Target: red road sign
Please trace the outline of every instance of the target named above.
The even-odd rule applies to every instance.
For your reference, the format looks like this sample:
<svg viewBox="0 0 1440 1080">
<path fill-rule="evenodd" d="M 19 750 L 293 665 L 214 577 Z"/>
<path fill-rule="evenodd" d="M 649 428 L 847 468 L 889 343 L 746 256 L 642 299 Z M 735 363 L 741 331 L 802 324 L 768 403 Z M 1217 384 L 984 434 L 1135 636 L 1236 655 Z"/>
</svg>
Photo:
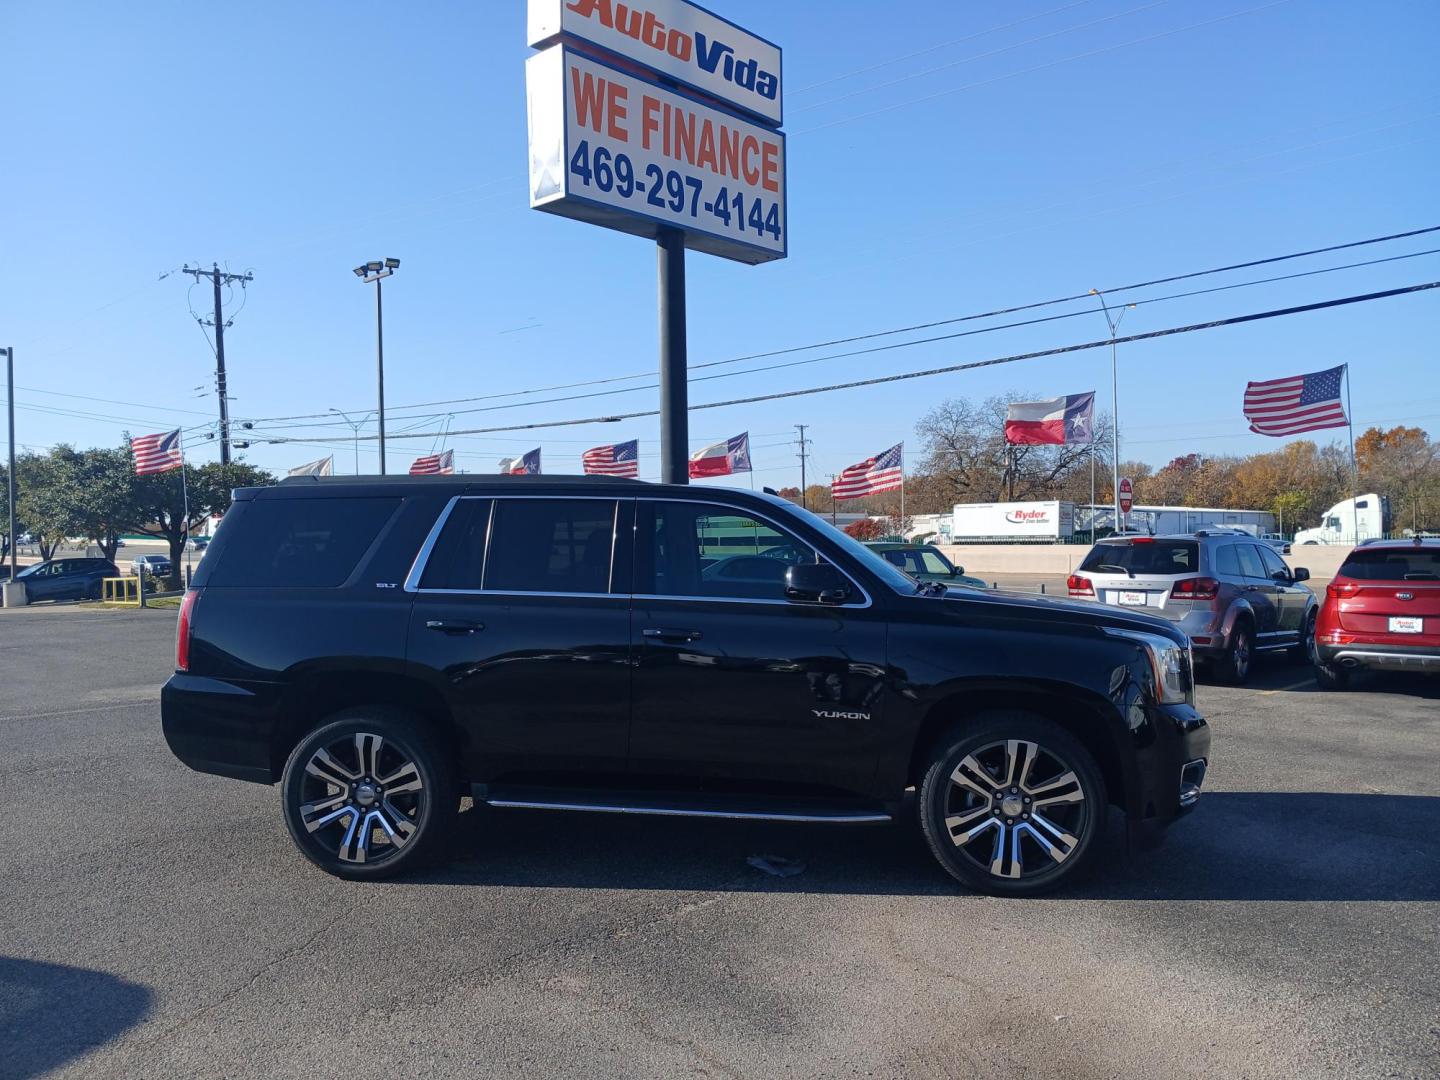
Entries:
<svg viewBox="0 0 1440 1080">
<path fill-rule="evenodd" d="M 1121 512 L 1127 514 L 1131 511 L 1133 504 L 1133 484 L 1129 477 L 1123 477 L 1119 479 L 1118 492 L 1118 499 Z"/>
</svg>

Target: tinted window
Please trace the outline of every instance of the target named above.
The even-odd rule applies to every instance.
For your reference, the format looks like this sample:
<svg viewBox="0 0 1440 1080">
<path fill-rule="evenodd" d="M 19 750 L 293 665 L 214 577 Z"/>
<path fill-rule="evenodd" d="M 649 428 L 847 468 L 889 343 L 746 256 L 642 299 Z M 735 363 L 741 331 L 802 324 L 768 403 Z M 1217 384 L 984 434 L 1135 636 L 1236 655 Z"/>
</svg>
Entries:
<svg viewBox="0 0 1440 1080">
<path fill-rule="evenodd" d="M 653 505 L 649 544 L 642 544 L 636 591 L 654 595 L 783 600 L 787 567 L 803 562 L 818 562 L 816 552 L 805 543 L 763 521 L 705 504 L 658 502 Z"/>
<path fill-rule="evenodd" d="M 1115 568 L 1114 572 L 1167 575 L 1194 573 L 1199 569 L 1198 544 L 1193 541 L 1158 541 L 1096 545 L 1087 556 L 1079 569 L 1104 573 L 1110 568 Z"/>
<path fill-rule="evenodd" d="M 1215 551 L 1215 561 L 1216 573 L 1222 577 L 1234 578 L 1243 576 L 1241 572 L 1238 558 L 1236 552 L 1236 545 L 1221 545 Z"/>
<path fill-rule="evenodd" d="M 1265 575 L 1273 579 L 1278 574 L 1288 579 L 1290 575 L 1288 567 L 1276 552 L 1267 547 L 1254 546 L 1254 550 L 1258 552 L 1264 567 Z"/>
<path fill-rule="evenodd" d="M 1440 581 L 1440 548 L 1390 549 L 1371 549 L 1353 550 L 1340 568 L 1339 575 L 1356 580 L 1391 581 Z"/>
<path fill-rule="evenodd" d="M 250 504 L 239 521 L 239 535 L 232 536 L 219 564 L 214 570 L 209 584 L 218 586 L 289 587 L 333 587 L 342 584 L 356 568 L 357 563 L 401 503 L 398 498 L 318 498 L 314 499 L 257 499 Z"/>
<path fill-rule="evenodd" d="M 609 592 L 616 506 L 614 500 L 564 499 L 496 499 L 483 579 L 486 590 L 529 592 L 580 593 L 602 593 Z"/>
<path fill-rule="evenodd" d="M 483 564 L 492 503 L 490 499 L 461 499 L 455 505 L 447 520 L 426 564 L 419 587 L 426 588 L 476 590 L 481 588 Z"/>
<path fill-rule="evenodd" d="M 1253 545 L 1245 544 L 1232 545 L 1239 561 L 1242 577 L 1266 579 L 1268 576 L 1260 559 L 1258 550 Z"/>
</svg>

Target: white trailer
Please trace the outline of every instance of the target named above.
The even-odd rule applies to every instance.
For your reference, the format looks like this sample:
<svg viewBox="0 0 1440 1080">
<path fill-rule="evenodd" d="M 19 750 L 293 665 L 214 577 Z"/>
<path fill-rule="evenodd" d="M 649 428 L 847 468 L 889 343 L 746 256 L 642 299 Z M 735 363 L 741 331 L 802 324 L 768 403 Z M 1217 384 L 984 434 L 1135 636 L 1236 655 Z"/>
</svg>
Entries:
<svg viewBox="0 0 1440 1080">
<path fill-rule="evenodd" d="M 1074 532 L 1074 503 L 1061 501 L 955 504 L 952 516 L 951 543 L 990 542 L 1057 542 L 1070 540 Z"/>
<path fill-rule="evenodd" d="M 1267 535 L 1276 533 L 1276 516 L 1269 511 L 1179 506 L 1135 504 L 1125 520 L 1130 530 L 1155 535 L 1186 533 L 1212 526 L 1238 528 L 1256 535 Z M 1097 529 L 1114 530 L 1114 507 L 1109 505 L 1083 506 L 1078 508 L 1077 529 L 1088 532 L 1092 515 Z"/>
</svg>

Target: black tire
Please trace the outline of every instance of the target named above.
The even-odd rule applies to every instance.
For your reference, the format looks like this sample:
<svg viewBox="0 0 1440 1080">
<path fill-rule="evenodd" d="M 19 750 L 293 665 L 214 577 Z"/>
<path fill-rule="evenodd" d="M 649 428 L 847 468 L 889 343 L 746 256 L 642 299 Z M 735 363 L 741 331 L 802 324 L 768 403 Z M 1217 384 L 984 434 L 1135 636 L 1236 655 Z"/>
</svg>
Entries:
<svg viewBox="0 0 1440 1080">
<path fill-rule="evenodd" d="M 1230 685 L 1244 685 L 1249 679 L 1254 665 L 1254 634 L 1248 619 L 1241 618 L 1237 621 L 1231 633 L 1230 642 L 1224 654 L 1216 661 L 1215 669 L 1218 679 Z"/>
<path fill-rule="evenodd" d="M 287 760 L 281 781 L 282 815 L 293 839 L 307 859 L 331 875 L 354 880 L 380 879 L 418 868 L 444 850 L 458 812 L 459 792 L 451 755 L 443 750 L 424 722 L 400 710 L 383 707 L 359 707 L 341 711 L 302 738 Z"/>
<path fill-rule="evenodd" d="M 1315 634 L 1318 612 L 1313 608 L 1305 618 L 1302 628 L 1300 640 L 1291 650 L 1290 655 L 1297 662 L 1308 664 L 1313 666 L 1319 663 L 1315 645 Z"/>
<path fill-rule="evenodd" d="M 1104 780 L 1094 758 L 1075 738 L 1050 720 L 1022 711 L 988 711 L 956 726 L 936 743 L 920 788 L 917 807 L 925 840 L 942 867 L 968 889 L 1000 896 L 1021 897 L 1051 891 L 1081 874 L 1097 848 L 1108 804 Z M 1057 799 L 1045 815 L 1036 817 L 1031 799 Z"/>
<path fill-rule="evenodd" d="M 1317 686 L 1321 691 L 1344 691 L 1349 689 L 1351 684 L 1351 673 L 1346 670 L 1334 667 L 1324 663 L 1317 662 L 1314 667 Z"/>
</svg>

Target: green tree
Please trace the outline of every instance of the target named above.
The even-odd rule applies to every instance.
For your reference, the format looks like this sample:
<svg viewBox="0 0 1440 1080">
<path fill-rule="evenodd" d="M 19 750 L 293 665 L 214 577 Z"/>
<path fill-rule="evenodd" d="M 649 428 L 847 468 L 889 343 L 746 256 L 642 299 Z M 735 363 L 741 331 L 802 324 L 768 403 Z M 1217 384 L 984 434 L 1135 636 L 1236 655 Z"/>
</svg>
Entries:
<svg viewBox="0 0 1440 1080">
<path fill-rule="evenodd" d="M 53 449 L 48 456 L 45 478 L 47 490 L 41 500 L 45 506 L 53 505 L 59 520 L 64 520 L 66 535 L 80 536 L 98 543 L 106 559 L 115 559 L 121 533 L 142 524 L 137 479 L 134 475 L 131 456 L 127 448 L 99 448 L 77 451 L 66 444 Z"/>
<path fill-rule="evenodd" d="M 75 452 L 63 445 L 44 455 L 30 453 L 17 458 L 17 515 L 23 518 L 38 543 L 42 559 L 50 559 L 67 538 L 84 532 L 67 483 L 69 456 Z"/>
<path fill-rule="evenodd" d="M 184 465 L 184 488 L 179 469 L 137 478 L 138 533 L 164 539 L 168 542 L 172 573 L 172 587 L 180 581 L 185 538 L 210 516 L 224 513 L 231 504 L 231 492 L 238 487 L 262 486 L 273 482 L 273 477 L 265 471 L 244 463 L 221 464 L 212 462 L 198 466 Z"/>
</svg>

